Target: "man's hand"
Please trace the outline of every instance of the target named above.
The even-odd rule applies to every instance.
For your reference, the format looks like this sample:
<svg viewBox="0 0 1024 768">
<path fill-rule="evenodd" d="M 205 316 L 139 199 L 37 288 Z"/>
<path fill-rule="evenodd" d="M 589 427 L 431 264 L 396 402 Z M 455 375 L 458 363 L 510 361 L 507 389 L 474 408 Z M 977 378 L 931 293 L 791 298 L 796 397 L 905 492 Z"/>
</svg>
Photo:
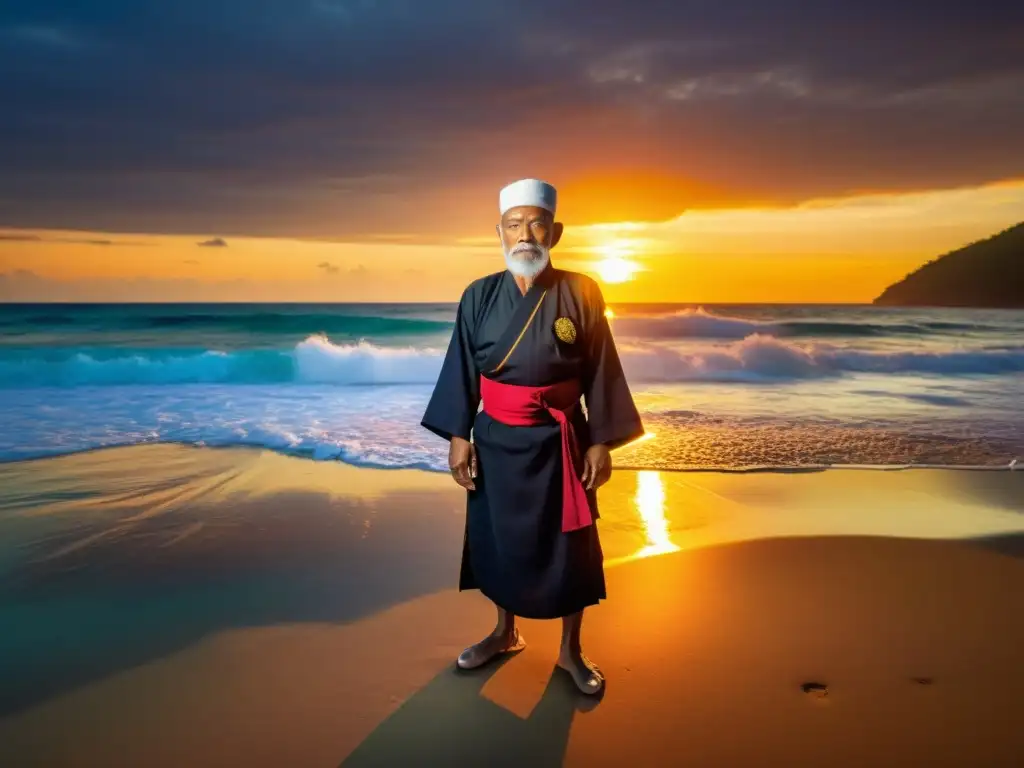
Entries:
<svg viewBox="0 0 1024 768">
<path fill-rule="evenodd" d="M 597 488 L 607 482 L 611 475 L 612 465 L 609 448 L 602 444 L 595 444 L 589 448 L 584 457 L 584 467 L 581 480 L 587 491 Z"/>
<path fill-rule="evenodd" d="M 475 490 L 475 484 L 473 480 L 477 475 L 477 460 L 475 447 L 471 442 L 459 437 L 452 437 L 450 442 L 449 459 L 449 466 L 456 483 L 467 490 Z"/>
</svg>

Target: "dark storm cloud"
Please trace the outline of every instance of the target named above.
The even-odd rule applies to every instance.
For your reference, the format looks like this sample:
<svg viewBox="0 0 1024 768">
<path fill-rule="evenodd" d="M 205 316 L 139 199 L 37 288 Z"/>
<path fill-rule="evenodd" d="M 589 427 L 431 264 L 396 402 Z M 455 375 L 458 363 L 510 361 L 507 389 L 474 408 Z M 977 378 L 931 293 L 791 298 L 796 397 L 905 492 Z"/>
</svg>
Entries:
<svg viewBox="0 0 1024 768">
<path fill-rule="evenodd" d="M 827 194 L 858 188 L 895 188 L 972 183 L 1024 173 L 1019 137 L 1024 131 L 1024 4 L 1002 0 L 934 2 L 706 0 L 507 2 L 496 0 L 243 0 L 171 2 L 15 0 L 0 7 L 0 223 L 12 225 L 327 236 L 418 231 L 437 223 L 406 204 L 433 189 L 492 211 L 494 187 L 509 175 L 555 171 L 563 177 L 607 167 L 655 167 L 764 197 Z M 525 133 L 546 139 L 539 150 L 516 142 Z"/>
</svg>

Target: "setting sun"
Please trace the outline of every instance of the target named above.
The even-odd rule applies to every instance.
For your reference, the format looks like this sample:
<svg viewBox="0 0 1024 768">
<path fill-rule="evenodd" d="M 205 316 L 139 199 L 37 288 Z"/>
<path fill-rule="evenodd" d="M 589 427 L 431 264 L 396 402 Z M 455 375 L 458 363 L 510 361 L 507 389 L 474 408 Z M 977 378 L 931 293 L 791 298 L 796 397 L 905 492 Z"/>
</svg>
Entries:
<svg viewBox="0 0 1024 768">
<path fill-rule="evenodd" d="M 620 257 L 609 257 L 604 259 L 596 265 L 596 270 L 603 281 L 607 283 L 621 283 L 632 279 L 639 268 L 637 264 L 627 259 Z"/>
<path fill-rule="evenodd" d="M 591 247 L 592 251 L 602 258 L 594 264 L 593 268 L 603 282 L 610 284 L 617 283 L 622 283 L 632 280 L 638 272 L 642 271 L 643 267 L 629 257 L 641 247 L 640 243 L 632 239 L 627 238 L 605 243 L 597 247 Z"/>
</svg>

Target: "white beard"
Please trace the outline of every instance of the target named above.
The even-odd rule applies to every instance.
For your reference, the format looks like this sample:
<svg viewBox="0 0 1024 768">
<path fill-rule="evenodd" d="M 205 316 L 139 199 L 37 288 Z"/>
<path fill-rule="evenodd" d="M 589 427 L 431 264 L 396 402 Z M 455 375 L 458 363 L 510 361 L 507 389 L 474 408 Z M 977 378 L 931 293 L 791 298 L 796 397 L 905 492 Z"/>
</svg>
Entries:
<svg viewBox="0 0 1024 768">
<path fill-rule="evenodd" d="M 514 276 L 529 279 L 536 277 L 548 266 L 550 259 L 550 250 L 543 246 L 538 245 L 532 248 L 521 248 L 518 254 L 514 250 L 502 245 L 507 268 Z"/>
</svg>

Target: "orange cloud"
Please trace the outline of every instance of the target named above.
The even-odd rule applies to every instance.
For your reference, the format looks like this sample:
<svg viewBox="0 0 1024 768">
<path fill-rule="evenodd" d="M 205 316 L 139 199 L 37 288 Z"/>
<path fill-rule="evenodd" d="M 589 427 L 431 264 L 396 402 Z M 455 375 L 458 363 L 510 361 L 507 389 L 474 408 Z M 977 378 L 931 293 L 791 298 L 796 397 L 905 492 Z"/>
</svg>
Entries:
<svg viewBox="0 0 1024 768">
<path fill-rule="evenodd" d="M 657 171 L 639 170 L 626 170 L 619 172 L 604 172 L 574 176 L 559 185 L 559 218 L 574 225 L 621 221 L 640 222 L 657 222 L 673 218 L 693 207 L 718 208 L 745 203 L 744 197 L 726 189 Z"/>
</svg>

